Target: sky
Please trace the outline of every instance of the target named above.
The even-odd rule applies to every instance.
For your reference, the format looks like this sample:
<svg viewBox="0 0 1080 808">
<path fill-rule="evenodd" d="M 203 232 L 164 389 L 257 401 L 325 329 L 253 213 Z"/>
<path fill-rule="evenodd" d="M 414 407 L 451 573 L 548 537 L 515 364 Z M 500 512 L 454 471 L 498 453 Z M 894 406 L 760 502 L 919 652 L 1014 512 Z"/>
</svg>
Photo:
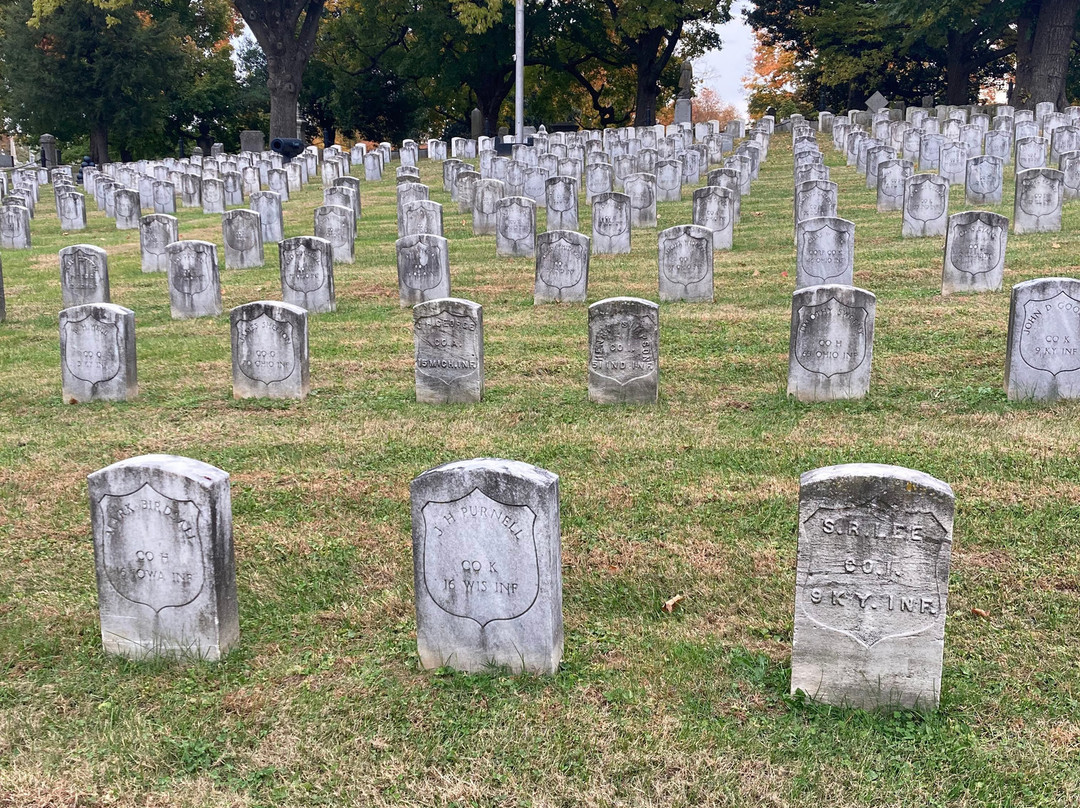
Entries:
<svg viewBox="0 0 1080 808">
<path fill-rule="evenodd" d="M 752 29 L 746 24 L 742 13 L 748 4 L 745 0 L 738 0 L 732 5 L 732 21 L 716 28 L 724 46 L 719 50 L 709 52 L 694 60 L 694 78 L 703 86 L 713 89 L 725 102 L 733 104 L 742 116 L 747 116 L 747 92 L 743 85 L 743 78 L 750 70 L 753 48 Z"/>
</svg>

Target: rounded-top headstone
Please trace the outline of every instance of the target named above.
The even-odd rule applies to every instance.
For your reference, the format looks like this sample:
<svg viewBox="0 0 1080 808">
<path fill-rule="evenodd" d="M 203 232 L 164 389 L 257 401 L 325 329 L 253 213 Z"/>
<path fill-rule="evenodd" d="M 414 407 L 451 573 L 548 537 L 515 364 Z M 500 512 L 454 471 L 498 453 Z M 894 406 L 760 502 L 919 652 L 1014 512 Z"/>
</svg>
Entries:
<svg viewBox="0 0 1080 808">
<path fill-rule="evenodd" d="M 514 672 L 550 674 L 558 670 L 563 648 L 561 555 L 558 475 L 518 461 L 485 458 L 451 463 L 423 472 L 410 485 L 418 650 L 422 666 L 431 669 L 445 666 L 473 673 L 505 666 Z"/>
<path fill-rule="evenodd" d="M 88 475 L 88 483 L 102 639 L 105 652 L 133 658 L 176 657 L 187 660 L 219 660 L 239 641 L 239 628 L 229 478 L 227 473 L 207 463 L 173 455 L 153 454 L 121 461 Z"/>
<path fill-rule="evenodd" d="M 791 692 L 801 691 L 816 701 L 845 707 L 935 709 L 939 702 L 955 498 L 950 486 L 925 473 L 896 466 L 857 463 L 816 469 L 801 475 Z"/>
</svg>

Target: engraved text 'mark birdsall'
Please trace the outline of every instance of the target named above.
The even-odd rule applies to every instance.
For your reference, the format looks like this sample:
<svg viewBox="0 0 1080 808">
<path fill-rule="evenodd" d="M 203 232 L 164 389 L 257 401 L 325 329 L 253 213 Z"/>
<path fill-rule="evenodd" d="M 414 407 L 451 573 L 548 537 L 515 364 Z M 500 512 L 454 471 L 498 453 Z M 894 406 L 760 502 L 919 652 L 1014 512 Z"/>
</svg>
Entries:
<svg viewBox="0 0 1080 808">
<path fill-rule="evenodd" d="M 156 612 L 166 608 L 183 606 L 197 599 L 204 585 L 203 550 L 199 527 L 200 511 L 193 502 L 163 496 L 148 483 L 133 492 L 122 496 L 106 495 L 99 502 L 104 530 L 104 564 L 109 582 L 120 595 L 130 601 L 148 606 Z M 144 546 L 145 536 L 157 537 L 152 548 Z"/>
</svg>

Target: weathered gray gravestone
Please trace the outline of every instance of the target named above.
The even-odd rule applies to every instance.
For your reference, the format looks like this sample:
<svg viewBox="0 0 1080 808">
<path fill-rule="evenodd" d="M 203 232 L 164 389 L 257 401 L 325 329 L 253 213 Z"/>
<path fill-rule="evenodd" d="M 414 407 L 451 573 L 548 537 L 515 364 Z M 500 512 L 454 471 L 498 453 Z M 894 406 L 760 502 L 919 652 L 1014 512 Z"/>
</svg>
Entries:
<svg viewBox="0 0 1080 808">
<path fill-rule="evenodd" d="M 588 312 L 589 345 L 588 392 L 590 401 L 604 404 L 613 403 L 655 403 L 658 397 L 659 375 L 659 306 L 653 302 L 631 297 L 616 297 L 599 301 L 591 305 Z"/>
<path fill-rule="evenodd" d="M 807 219 L 825 217 L 836 217 L 838 205 L 838 185 L 832 181 L 811 180 L 801 183 L 797 183 L 795 187 L 794 204 L 794 217 L 796 225 L 800 222 Z"/>
<path fill-rule="evenodd" d="M 1040 137 L 1022 137 L 1018 135 L 1015 144 L 1015 160 L 1017 172 L 1037 168 L 1042 168 L 1048 166 L 1048 141 Z"/>
<path fill-rule="evenodd" d="M 692 197 L 692 223 L 712 230 L 713 250 L 727 250 L 732 248 L 733 242 L 734 210 L 734 192 L 729 189 L 711 185 L 694 190 Z"/>
<path fill-rule="evenodd" d="M 475 190 L 473 213 L 473 229 L 474 235 L 494 235 L 497 231 L 497 204 L 505 195 L 505 188 L 502 180 L 492 179 L 485 179 L 477 183 Z"/>
<path fill-rule="evenodd" d="M 592 205 L 596 197 L 605 193 L 611 193 L 614 188 L 614 178 L 613 167 L 607 163 L 594 163 L 585 167 L 586 203 Z"/>
<path fill-rule="evenodd" d="M 450 667 L 472 673 L 505 666 L 515 673 L 551 674 L 557 671 L 563 651 L 562 591 L 558 476 L 547 471 L 521 462 L 488 458 L 449 463 L 421 474 L 410 484 L 418 651 L 423 668 Z"/>
<path fill-rule="evenodd" d="M 140 199 L 138 191 L 121 187 L 115 191 L 115 213 L 116 227 L 121 230 L 138 229 L 141 216 Z"/>
<path fill-rule="evenodd" d="M 107 255 L 105 249 L 87 244 L 79 244 L 60 249 L 59 256 L 62 301 L 64 308 L 94 303 L 111 303 L 110 296 Z"/>
<path fill-rule="evenodd" d="M 234 398 L 304 399 L 310 390 L 309 372 L 308 313 L 301 307 L 287 303 L 272 301 L 256 301 L 233 308 L 230 313 L 233 393 Z"/>
<path fill-rule="evenodd" d="M 314 236 L 328 240 L 332 246 L 334 263 L 354 263 L 355 236 L 356 230 L 355 214 L 352 209 L 339 206 L 322 206 L 314 210 Z"/>
<path fill-rule="evenodd" d="M 535 253 L 536 207 L 532 200 L 521 196 L 509 196 L 496 201 L 496 254 L 500 256 L 516 256 L 533 257 Z"/>
<path fill-rule="evenodd" d="M 410 202 L 429 199 L 430 190 L 427 186 L 419 183 L 408 182 L 396 185 L 398 238 L 406 235 L 405 228 L 404 206 Z M 474 175 L 476 172 L 461 172 L 461 174 Z M 470 211 L 471 209 L 471 198 L 470 200 Z"/>
<path fill-rule="evenodd" d="M 399 287 L 399 298 L 401 306 L 413 306 L 424 301 L 450 297 L 450 286 L 448 244 L 446 239 L 438 235 L 421 234 L 403 237 L 397 240 L 396 247 Z"/>
<path fill-rule="evenodd" d="M 222 215 L 222 227 L 225 250 L 225 264 L 227 268 L 247 268 L 264 266 L 264 255 L 261 220 L 258 213 L 245 209 L 233 209 Z"/>
<path fill-rule="evenodd" d="M 918 158 L 918 164 L 920 172 L 927 172 L 939 169 L 940 165 L 940 157 L 944 139 L 940 134 L 933 133 L 923 134 L 921 141 L 920 150 Z"/>
<path fill-rule="evenodd" d="M 360 203 L 358 193 L 352 188 L 335 184 L 324 188 L 323 193 L 323 205 L 335 205 L 350 208 L 358 220 L 360 216 Z"/>
<path fill-rule="evenodd" d="M 978 205 L 997 205 L 1001 204 L 1003 190 L 1003 162 L 998 158 L 987 155 L 968 158 L 966 168 L 965 196 L 967 204 Z"/>
<path fill-rule="evenodd" d="M 58 214 L 60 221 L 60 227 L 62 231 L 70 231 L 86 229 L 87 223 L 86 214 L 85 197 L 79 193 L 72 192 L 60 195 L 58 199 Z"/>
<path fill-rule="evenodd" d="M 1060 157 L 1059 166 L 1063 176 L 1063 197 L 1065 201 L 1080 198 L 1080 151 L 1064 152 Z"/>
<path fill-rule="evenodd" d="M 471 213 L 475 204 L 475 196 L 477 184 L 483 179 L 479 173 L 466 167 L 456 173 L 453 198 L 458 202 L 458 213 Z"/>
<path fill-rule="evenodd" d="M 656 207 L 657 201 L 656 180 L 653 174 L 633 173 L 626 176 L 623 181 L 623 185 L 626 195 L 630 198 L 631 218 L 631 226 L 642 228 L 655 228 L 657 224 L 657 214 Z"/>
<path fill-rule="evenodd" d="M 942 283 L 942 294 L 947 295 L 955 293 L 991 291 L 1001 290 L 1009 221 L 1006 217 L 987 211 L 967 211 L 950 216 L 944 252 Z"/>
<path fill-rule="evenodd" d="M 364 163 L 365 180 L 370 181 L 379 181 L 382 179 L 383 167 L 382 155 L 377 152 L 366 153 L 363 159 Z"/>
<path fill-rule="evenodd" d="M 71 404 L 98 401 L 123 401 L 136 397 L 138 390 L 137 383 L 134 311 L 108 303 L 88 303 L 63 309 L 59 316 L 62 391 L 63 402 Z"/>
<path fill-rule="evenodd" d="M 482 306 L 470 301 L 448 297 L 427 300 L 414 306 L 415 384 L 416 400 L 421 403 L 441 404 L 446 403 L 475 403 L 482 400 L 484 383 Z"/>
<path fill-rule="evenodd" d="M 1039 401 L 1080 398 L 1080 279 L 1051 277 L 1031 280 L 1017 284 L 1012 288 L 1005 369 L 1005 390 L 1010 400 Z"/>
<path fill-rule="evenodd" d="M 631 209 L 630 198 L 623 193 L 614 192 L 599 195 L 593 199 L 592 224 L 592 254 L 616 254 L 629 253 L 631 249 Z"/>
<path fill-rule="evenodd" d="M 263 243 L 276 243 L 283 240 L 283 212 L 281 198 L 275 191 L 255 191 L 249 195 L 250 208 L 259 214 Z"/>
<path fill-rule="evenodd" d="M 948 182 L 941 176 L 928 174 L 915 174 L 907 180 L 905 190 L 902 229 L 902 236 L 906 238 L 945 235 L 948 215 L 949 187 Z"/>
<path fill-rule="evenodd" d="M 878 212 L 895 211 L 903 211 L 904 191 L 907 180 L 914 174 L 914 168 L 911 160 L 886 160 L 878 164 L 877 208 Z"/>
<path fill-rule="evenodd" d="M 824 284 L 842 284 L 851 285 L 853 279 L 855 227 L 854 223 L 837 217 L 820 217 L 799 221 L 796 227 L 796 289 Z"/>
<path fill-rule="evenodd" d="M 328 313 L 336 310 L 336 297 L 333 270 L 333 248 L 328 240 L 310 236 L 301 236 L 282 240 L 279 245 L 279 268 L 283 301 L 304 309 L 310 313 Z"/>
<path fill-rule="evenodd" d="M 443 226 L 442 205 L 431 200 L 422 199 L 408 202 L 403 206 L 403 222 L 404 236 L 419 235 L 425 234 L 443 236 Z"/>
<path fill-rule="evenodd" d="M 661 302 L 686 301 L 712 301 L 714 296 L 713 277 L 713 234 L 711 228 L 695 225 L 680 225 L 662 230 L 658 236 L 658 265 L 659 295 Z"/>
<path fill-rule="evenodd" d="M 142 264 L 142 272 L 149 272 L 167 271 L 168 263 L 166 248 L 171 243 L 178 240 L 178 221 L 176 217 L 165 214 L 152 214 L 142 217 L 140 227 L 140 240 Z"/>
<path fill-rule="evenodd" d="M 967 155 L 966 147 L 958 141 L 944 143 L 940 151 L 939 175 L 948 181 L 950 185 L 964 183 Z"/>
<path fill-rule="evenodd" d="M 682 195 L 682 174 L 681 163 L 677 160 L 659 160 L 656 164 L 656 184 L 658 201 L 681 201 Z"/>
<path fill-rule="evenodd" d="M 208 178 L 203 178 L 201 188 L 201 194 L 202 210 L 204 214 L 221 213 L 225 213 L 224 186 L 220 179 Z"/>
<path fill-rule="evenodd" d="M 545 184 L 547 219 L 547 227 L 548 231 L 557 230 L 576 231 L 579 225 L 578 190 L 578 182 L 571 177 L 556 176 L 548 179 Z"/>
<path fill-rule="evenodd" d="M 176 198 L 175 186 L 172 182 L 155 180 L 152 185 L 153 209 L 155 213 L 172 215 L 176 213 Z"/>
<path fill-rule="evenodd" d="M 1035 168 L 1021 171 L 1018 166 L 1014 204 L 1013 230 L 1016 234 L 1060 231 L 1064 188 L 1064 174 L 1060 171 L 1048 168 Z"/>
<path fill-rule="evenodd" d="M 534 304 L 549 302 L 582 302 L 586 300 L 590 251 L 590 238 L 569 230 L 550 230 L 537 236 L 536 253 L 536 268 L 534 292 Z"/>
<path fill-rule="evenodd" d="M 175 320 L 220 315 L 223 311 L 216 245 L 208 242 L 193 240 L 171 242 L 167 247 L 168 273 L 171 315 Z"/>
<path fill-rule="evenodd" d="M 793 292 L 789 349 L 788 394 L 802 401 L 826 401 L 864 398 L 870 388 L 876 298 L 872 293 L 849 285 L 829 284 L 802 288 Z"/>
<path fill-rule="evenodd" d="M 801 691 L 816 701 L 845 707 L 935 709 L 939 702 L 955 498 L 948 485 L 924 473 L 901 467 L 859 463 L 822 468 L 802 474 L 800 481 L 798 550 L 792 657 L 791 693 Z"/>
<path fill-rule="evenodd" d="M 145 455 L 116 463 L 89 475 L 88 482 L 103 647 L 106 652 L 133 658 L 175 657 L 217 661 L 238 642 L 239 632 L 229 479 L 226 472 L 206 463 L 170 455 Z"/>
</svg>

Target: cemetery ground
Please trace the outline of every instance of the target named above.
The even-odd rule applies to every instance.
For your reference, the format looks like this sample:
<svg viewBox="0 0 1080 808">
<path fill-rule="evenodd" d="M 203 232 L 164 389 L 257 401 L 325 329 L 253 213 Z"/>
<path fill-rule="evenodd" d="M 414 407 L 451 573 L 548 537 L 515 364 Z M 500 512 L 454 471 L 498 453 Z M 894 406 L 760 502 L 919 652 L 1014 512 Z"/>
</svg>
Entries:
<svg viewBox="0 0 1080 808">
<path fill-rule="evenodd" d="M 1025 279 L 1080 273 L 1080 204 L 1066 202 L 1063 232 L 1009 237 L 1004 292 L 941 297 L 942 238 L 901 240 L 901 213 L 878 214 L 864 180 L 819 136 L 840 191 L 839 215 L 856 222 L 855 284 L 878 295 L 871 391 L 864 401 L 804 405 L 785 396 L 791 292 L 795 282 L 790 139 L 778 132 L 736 228 L 733 251 L 716 253 L 716 302 L 661 305 L 660 400 L 656 406 L 601 406 L 587 401 L 587 306 L 533 304 L 534 260 L 496 258 L 493 236 L 477 236 L 441 187 L 441 164 L 421 160 L 421 177 L 444 208 L 453 294 L 484 305 L 486 386 L 481 404 L 433 406 L 414 402 L 412 313 L 398 304 L 394 179 L 364 184 L 355 265 L 335 265 L 338 311 L 310 317 L 311 393 L 302 403 L 232 400 L 228 308 L 280 296 L 276 245 L 268 245 L 263 269 L 221 269 L 225 315 L 172 321 L 164 273 L 141 273 L 138 230 L 120 231 L 101 212 L 89 211 L 89 230 L 62 235 L 46 188 L 33 227 L 34 250 L 2 252 L 8 317 L 0 333 L 0 806 L 682 806 L 1045 806 L 1080 805 L 1080 404 L 1009 404 L 1002 387 L 1010 286 Z M 861 461 L 897 464 L 927 472 L 953 486 L 957 507 L 940 710 L 933 714 L 848 711 L 789 696 L 799 473 L 826 465 Z M 527 461 L 560 475 L 566 641 L 562 667 L 551 677 L 419 671 L 416 652 L 408 486 L 413 476 L 444 462 L 485 455 Z M 116 461 L 153 451 L 210 462 L 231 474 L 241 629 L 240 647 L 219 664 L 134 663 L 102 654 L 85 475 Z M 131 402 L 69 405 L 61 401 L 57 322 L 60 300 L 57 250 L 79 242 L 107 248 L 112 301 L 135 310 L 140 396 Z M 634 230 L 632 255 L 592 257 L 588 302 L 622 294 L 657 300 L 657 230 Z M 316 180 L 284 206 L 286 236 L 309 234 L 323 190 Z M 180 208 L 180 238 L 221 242 L 220 216 Z M 690 223 L 690 193 L 682 202 L 658 203 L 660 228 Z M 1012 218 L 1012 167 L 1002 204 L 990 209 Z M 962 187 L 952 189 L 950 212 L 965 210 Z M 589 233 L 589 208 L 581 203 L 581 232 Z"/>
</svg>

